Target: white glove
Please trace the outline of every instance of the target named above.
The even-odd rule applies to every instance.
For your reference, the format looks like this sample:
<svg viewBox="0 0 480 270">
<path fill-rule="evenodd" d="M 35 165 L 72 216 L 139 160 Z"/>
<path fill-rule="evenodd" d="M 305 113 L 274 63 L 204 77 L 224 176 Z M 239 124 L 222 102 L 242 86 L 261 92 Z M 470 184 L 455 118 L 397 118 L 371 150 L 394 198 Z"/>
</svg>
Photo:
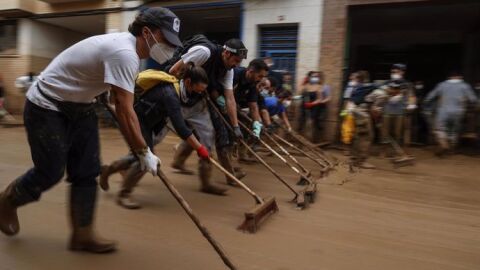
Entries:
<svg viewBox="0 0 480 270">
<path fill-rule="evenodd" d="M 140 167 L 142 171 L 146 171 L 151 173 L 155 176 L 157 173 L 157 169 L 161 164 L 161 160 L 157 156 L 153 154 L 149 148 L 148 147 L 146 148 L 141 150 L 136 153 L 139 159 L 140 165 Z"/>
<path fill-rule="evenodd" d="M 415 104 L 410 104 L 407 106 L 407 110 L 415 110 L 417 107 L 417 105 Z"/>
</svg>

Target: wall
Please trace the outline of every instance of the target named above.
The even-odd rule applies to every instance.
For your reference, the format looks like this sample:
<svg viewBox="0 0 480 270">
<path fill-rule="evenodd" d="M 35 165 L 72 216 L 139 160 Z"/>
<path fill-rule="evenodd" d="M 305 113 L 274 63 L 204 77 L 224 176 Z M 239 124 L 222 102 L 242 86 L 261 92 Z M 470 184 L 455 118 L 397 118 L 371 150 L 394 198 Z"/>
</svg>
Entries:
<svg viewBox="0 0 480 270">
<path fill-rule="evenodd" d="M 299 33 L 297 49 L 297 82 L 310 70 L 319 70 L 319 65 L 322 21 L 322 16 L 323 0 L 266 0 L 262 1 L 256 0 L 246 0 L 244 5 L 243 40 L 246 46 L 249 50 L 249 57 L 248 61 L 258 56 L 257 52 L 259 43 L 259 25 L 291 24 L 296 22 L 299 26 Z"/>
<path fill-rule="evenodd" d="M 6 93 L 7 107 L 11 113 L 22 113 L 25 98 L 24 94 L 14 87 L 14 82 L 17 77 L 24 75 L 31 71 L 39 74 L 48 64 L 52 59 L 66 48 L 86 37 L 85 35 L 58 27 L 26 19 L 22 19 L 18 21 L 18 32 L 17 41 L 18 55 L 0 56 L 0 73 L 3 78 Z"/>
</svg>

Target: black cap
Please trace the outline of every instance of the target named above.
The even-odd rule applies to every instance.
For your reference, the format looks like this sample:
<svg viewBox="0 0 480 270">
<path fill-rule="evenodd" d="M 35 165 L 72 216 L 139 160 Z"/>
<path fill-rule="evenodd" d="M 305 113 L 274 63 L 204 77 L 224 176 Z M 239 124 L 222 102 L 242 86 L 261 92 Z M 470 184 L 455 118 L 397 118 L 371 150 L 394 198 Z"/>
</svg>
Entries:
<svg viewBox="0 0 480 270">
<path fill-rule="evenodd" d="M 393 64 L 391 69 L 396 69 L 404 71 L 406 71 L 407 67 L 405 64 L 399 63 L 395 63 L 397 64 Z"/>
<path fill-rule="evenodd" d="M 159 28 L 162 32 L 167 41 L 173 45 L 178 46 L 182 46 L 182 42 L 179 38 L 180 24 L 180 20 L 173 12 L 166 8 L 160 7 L 152 7 L 143 10 L 142 14 L 147 22 L 152 25 Z"/>
</svg>

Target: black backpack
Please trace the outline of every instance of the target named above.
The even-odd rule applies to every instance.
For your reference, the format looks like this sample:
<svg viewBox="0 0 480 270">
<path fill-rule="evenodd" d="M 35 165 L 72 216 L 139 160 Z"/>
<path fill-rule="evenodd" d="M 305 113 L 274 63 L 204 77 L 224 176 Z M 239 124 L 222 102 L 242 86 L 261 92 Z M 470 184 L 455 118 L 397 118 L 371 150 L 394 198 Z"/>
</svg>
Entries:
<svg viewBox="0 0 480 270">
<path fill-rule="evenodd" d="M 182 42 L 182 46 L 177 48 L 175 51 L 173 56 L 163 64 L 159 66 L 161 71 L 162 70 L 168 73 L 172 66 L 181 59 L 181 56 L 188 52 L 188 50 L 194 46 L 199 45 L 204 45 L 209 48 L 213 47 L 216 45 L 208 39 L 205 35 L 201 34 L 197 34 L 187 38 Z"/>
<path fill-rule="evenodd" d="M 365 103 L 365 97 L 379 87 L 373 84 L 366 84 L 354 89 L 351 95 L 350 100 L 356 104 L 357 105 L 364 103 Z"/>
</svg>

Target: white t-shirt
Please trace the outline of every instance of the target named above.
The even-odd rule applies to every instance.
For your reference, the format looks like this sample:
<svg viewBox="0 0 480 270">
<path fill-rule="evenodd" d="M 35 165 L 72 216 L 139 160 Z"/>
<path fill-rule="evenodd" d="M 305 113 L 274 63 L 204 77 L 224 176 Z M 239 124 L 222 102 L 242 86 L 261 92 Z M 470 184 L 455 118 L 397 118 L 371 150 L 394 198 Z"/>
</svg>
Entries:
<svg viewBox="0 0 480 270">
<path fill-rule="evenodd" d="M 140 60 L 136 51 L 136 38 L 128 32 L 122 33 L 114 33 L 94 36 L 81 41 L 70 47 L 58 55 L 39 76 L 37 82 L 32 85 L 27 94 L 27 98 L 33 103 L 44 108 L 58 111 L 55 105 L 46 99 L 38 92 L 37 83 L 44 93 L 50 97 L 62 101 L 68 101 L 80 103 L 91 103 L 95 97 L 110 89 L 111 84 L 133 93 L 135 84 L 135 79 L 139 71 Z"/>
<path fill-rule="evenodd" d="M 201 45 L 197 45 L 190 48 L 187 53 L 183 54 L 181 58 L 184 63 L 193 62 L 197 66 L 201 66 L 210 58 L 211 54 L 210 50 L 206 47 Z M 233 85 L 234 73 L 233 69 L 229 69 L 224 78 L 218 81 L 221 83 L 225 90 L 233 90 Z"/>
</svg>

